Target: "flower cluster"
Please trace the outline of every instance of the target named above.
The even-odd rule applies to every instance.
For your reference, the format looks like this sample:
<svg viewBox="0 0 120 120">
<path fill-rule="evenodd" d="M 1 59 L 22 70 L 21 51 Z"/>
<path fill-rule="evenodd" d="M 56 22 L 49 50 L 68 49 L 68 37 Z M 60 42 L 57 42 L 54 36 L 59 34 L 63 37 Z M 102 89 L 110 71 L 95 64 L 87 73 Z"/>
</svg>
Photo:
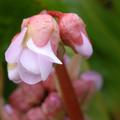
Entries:
<svg viewBox="0 0 120 120">
<path fill-rule="evenodd" d="M 46 81 L 33 85 L 32 86 L 24 83 L 19 84 L 19 85 L 14 92 L 10 95 L 8 104 L 2 105 L 2 113 L 1 115 L 3 119 L 8 120 L 70 120 L 66 111 L 65 108 L 62 98 L 62 96 L 58 93 L 60 93 L 55 81 L 57 80 L 55 71 L 53 71 Z M 73 78 L 72 82 L 75 92 L 76 95 L 80 105 L 82 107 L 82 111 L 84 111 L 85 119 L 86 120 L 88 120 L 89 116 L 85 113 L 86 109 L 86 107 L 88 104 L 90 100 L 95 93 L 97 91 L 101 89 L 102 85 L 102 78 L 100 74 L 94 71 L 87 71 L 82 73 L 74 71 L 70 76 L 72 78 Z M 70 68 L 70 67 L 73 63 L 78 61 L 75 56 L 70 61 L 70 58 L 66 57 L 64 58 L 66 62 L 66 65 L 70 73 L 73 68 L 74 67 Z"/>
<path fill-rule="evenodd" d="M 43 81 L 47 79 L 51 72 L 53 67 L 53 63 L 59 64 L 63 64 L 62 63 L 56 56 L 57 56 L 58 46 L 60 42 L 62 42 L 70 47 L 82 56 L 89 57 L 91 56 L 93 51 L 92 48 L 91 44 L 89 40 L 85 29 L 85 25 L 82 19 L 77 15 L 73 13 L 61 13 L 55 16 L 55 12 L 50 12 L 44 11 L 46 12 L 41 12 L 40 14 L 24 19 L 21 26 L 21 32 L 14 36 L 9 47 L 8 48 L 5 53 L 5 58 L 8 64 L 8 78 L 16 83 L 20 83 L 22 81 L 29 84 L 35 84 L 41 81 Z M 58 16 L 58 20 L 56 20 L 57 18 L 56 17 Z"/>
<path fill-rule="evenodd" d="M 1 116 L 3 120 L 54 120 L 52 119 L 59 120 L 68 120 L 70 119 L 68 116 L 64 107 L 64 104 L 60 95 L 59 94 L 54 82 L 54 78 L 52 75 L 46 82 L 42 84 L 38 83 L 38 84 L 32 86 L 24 83 L 20 84 L 17 89 L 13 92 L 9 98 L 9 104 L 2 105 L 2 112 Z M 97 73 L 94 72 L 94 75 L 92 71 L 91 73 L 93 77 L 92 78 L 90 74 L 89 77 L 90 75 L 89 79 L 87 74 L 86 80 L 84 75 L 89 73 L 84 73 L 80 76 L 84 76 L 84 80 L 83 77 L 81 77 L 77 80 L 75 80 L 74 79 L 73 84 L 75 91 L 75 92 L 79 101 L 80 106 L 82 107 L 83 111 L 86 111 L 86 106 L 90 100 L 91 98 L 98 89 L 96 88 L 99 87 L 95 84 L 98 84 L 102 79 L 101 80 L 99 79 L 101 76 Z M 85 113 L 86 120 L 89 120 L 87 119 L 88 117 L 86 113 Z M 95 76 L 98 76 L 98 79 L 97 77 Z M 52 83 L 52 88 L 51 86 Z"/>
</svg>

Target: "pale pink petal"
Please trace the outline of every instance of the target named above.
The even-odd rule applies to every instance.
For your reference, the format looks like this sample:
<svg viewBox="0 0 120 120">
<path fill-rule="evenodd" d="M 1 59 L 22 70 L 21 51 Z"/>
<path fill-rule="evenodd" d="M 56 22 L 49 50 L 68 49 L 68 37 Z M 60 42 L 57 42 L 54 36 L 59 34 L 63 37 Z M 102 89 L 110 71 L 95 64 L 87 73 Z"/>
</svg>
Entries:
<svg viewBox="0 0 120 120">
<path fill-rule="evenodd" d="M 25 34 L 27 30 L 27 28 L 24 28 L 19 34 L 13 42 L 12 40 L 12 42 L 5 53 L 5 58 L 7 62 L 13 64 L 11 63 L 16 63 L 18 59 L 23 47 L 22 48 L 22 43 L 24 39 Z"/>
<path fill-rule="evenodd" d="M 90 57 L 92 55 L 93 51 L 92 45 L 91 44 L 89 40 L 85 34 L 81 32 L 82 40 L 83 40 L 83 44 L 81 45 L 75 45 L 75 48 L 77 52 L 86 57 Z"/>
<path fill-rule="evenodd" d="M 36 84 L 41 81 L 42 81 L 41 76 L 40 74 L 36 75 L 37 74 L 33 74 L 28 71 L 19 63 L 18 66 L 18 70 L 20 71 L 18 71 L 21 79 L 23 79 L 21 80 L 28 84 L 32 85 Z"/>
<path fill-rule="evenodd" d="M 29 39 L 27 43 L 27 47 L 34 52 L 38 54 L 40 54 L 46 56 L 48 60 L 54 63 L 61 64 L 63 63 L 55 56 L 55 55 L 51 47 L 50 40 L 45 46 L 41 47 L 37 47 L 33 42 L 32 39 Z"/>
<path fill-rule="evenodd" d="M 52 70 L 52 63 L 48 61 L 46 57 L 42 55 L 39 55 L 39 59 L 38 57 L 39 61 L 39 66 L 42 80 L 46 80 L 51 72 Z"/>
<path fill-rule="evenodd" d="M 8 68 L 8 78 L 14 82 L 15 83 L 20 83 L 21 81 L 18 71 L 17 65 L 16 67 L 15 67 L 11 69 Z"/>
<path fill-rule="evenodd" d="M 38 62 L 37 54 L 36 54 L 30 50 L 28 49 L 24 49 L 22 53 L 20 58 L 20 62 L 24 68 L 32 73 L 36 74 L 40 74 L 39 66 L 40 68 L 40 66 Z"/>
</svg>

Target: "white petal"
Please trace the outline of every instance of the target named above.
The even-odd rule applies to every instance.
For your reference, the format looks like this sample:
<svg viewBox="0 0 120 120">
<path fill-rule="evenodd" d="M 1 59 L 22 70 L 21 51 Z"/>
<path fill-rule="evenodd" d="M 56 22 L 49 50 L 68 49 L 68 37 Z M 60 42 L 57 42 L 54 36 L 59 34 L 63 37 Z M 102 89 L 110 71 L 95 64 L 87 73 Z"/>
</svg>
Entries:
<svg viewBox="0 0 120 120">
<path fill-rule="evenodd" d="M 48 59 L 44 56 L 43 55 L 39 55 L 39 63 L 41 76 L 42 80 L 46 80 L 51 72 L 52 70 L 52 63 L 46 60 Z"/>
<path fill-rule="evenodd" d="M 16 38 L 14 41 L 13 40 L 5 53 L 5 58 L 7 62 L 13 64 L 11 63 L 16 63 L 16 61 L 17 61 L 22 50 L 22 43 L 24 39 L 25 34 L 27 30 L 27 28 L 24 28 Z"/>
<path fill-rule="evenodd" d="M 55 55 L 51 47 L 50 41 L 47 43 L 48 44 L 43 47 L 38 48 L 33 42 L 32 39 L 29 39 L 27 43 L 27 47 L 33 51 L 38 54 L 44 55 L 44 56 L 48 57 L 48 60 L 54 63 L 61 64 L 63 63 L 55 56 Z"/>
<path fill-rule="evenodd" d="M 21 79 L 23 79 L 21 80 L 28 84 L 32 85 L 36 84 L 41 81 L 42 81 L 41 76 L 40 74 L 36 75 L 37 74 L 33 74 L 28 71 L 19 63 L 18 66 L 18 70 L 20 71 L 18 71 Z"/>
<path fill-rule="evenodd" d="M 17 66 L 11 69 L 8 68 L 8 78 L 14 82 L 15 83 L 20 83 L 21 82 L 20 77 L 19 75 Z"/>
<path fill-rule="evenodd" d="M 83 40 L 83 44 L 81 45 L 75 45 L 75 48 L 77 51 L 78 52 L 82 55 L 88 57 L 90 57 L 92 55 L 93 51 L 92 45 L 91 44 L 89 40 L 86 35 L 83 35 L 85 34 L 81 32 L 81 35 Z"/>
<path fill-rule="evenodd" d="M 39 67 L 40 67 L 38 62 L 38 58 L 36 54 L 37 53 L 35 53 L 28 49 L 24 49 L 22 53 L 20 58 L 20 62 L 24 68 L 31 72 L 31 73 L 36 74 L 40 74 L 40 72 Z"/>
</svg>

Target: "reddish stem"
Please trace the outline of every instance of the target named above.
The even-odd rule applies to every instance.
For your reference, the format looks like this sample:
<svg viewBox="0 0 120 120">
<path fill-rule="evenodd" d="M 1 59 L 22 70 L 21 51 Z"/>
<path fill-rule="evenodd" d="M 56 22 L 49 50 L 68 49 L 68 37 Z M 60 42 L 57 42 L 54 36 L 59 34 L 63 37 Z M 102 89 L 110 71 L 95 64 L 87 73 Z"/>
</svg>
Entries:
<svg viewBox="0 0 120 120">
<path fill-rule="evenodd" d="M 48 14 L 54 17 L 57 17 L 59 20 L 64 14 L 64 13 L 57 11 L 47 11 Z"/>
<path fill-rule="evenodd" d="M 79 106 L 79 103 L 74 91 L 74 88 L 73 87 L 67 71 L 65 66 L 64 61 L 62 65 L 56 65 L 56 72 L 58 76 L 59 82 L 60 87 L 61 91 L 64 101 L 66 109 L 70 118 L 70 120 L 84 120 L 83 114 Z"/>
</svg>

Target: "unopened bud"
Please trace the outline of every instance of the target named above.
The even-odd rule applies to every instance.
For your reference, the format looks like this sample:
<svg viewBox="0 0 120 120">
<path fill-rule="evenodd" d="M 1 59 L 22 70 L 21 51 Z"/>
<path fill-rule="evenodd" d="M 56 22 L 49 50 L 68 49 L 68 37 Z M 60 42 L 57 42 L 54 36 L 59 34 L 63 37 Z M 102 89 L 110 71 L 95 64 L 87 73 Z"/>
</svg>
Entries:
<svg viewBox="0 0 120 120">
<path fill-rule="evenodd" d="M 77 14 L 71 13 L 67 13 L 65 14 L 61 17 L 59 21 L 59 25 L 61 37 L 65 44 L 72 47 L 74 50 L 83 56 L 87 57 L 91 56 L 93 51 L 92 46 L 90 42 L 85 29 L 85 25 L 83 21 Z"/>
<path fill-rule="evenodd" d="M 81 79 L 82 79 L 86 81 L 93 81 L 97 90 L 100 90 L 102 87 L 103 83 L 103 79 L 101 75 L 102 74 L 97 73 L 99 72 L 92 71 L 88 71 L 86 72 L 81 75 Z"/>
<path fill-rule="evenodd" d="M 12 107 L 12 106 L 8 104 L 2 107 L 1 115 L 2 119 L 3 120 L 21 120 L 21 116 L 19 112 L 13 108 Z"/>
<path fill-rule="evenodd" d="M 41 106 L 44 113 L 48 118 L 48 119 L 53 120 L 53 117 L 54 119 L 57 115 L 58 118 L 64 115 L 60 115 L 63 114 L 64 109 L 63 111 L 63 105 L 61 100 L 57 93 L 53 92 L 51 93 L 50 94 L 46 99 L 44 103 L 41 105 L 43 106 Z"/>
<path fill-rule="evenodd" d="M 11 105 L 15 107 L 17 109 L 21 111 L 26 111 L 32 107 L 33 106 L 39 104 L 44 96 L 44 90 L 40 83 L 39 84 L 33 85 L 33 86 L 25 84 L 23 84 L 14 91 L 10 97 L 10 101 Z"/>
<path fill-rule="evenodd" d="M 25 120 L 48 120 L 43 112 L 40 108 L 41 107 L 37 107 L 35 108 L 34 108 L 28 111 L 24 119 Z"/>
</svg>

